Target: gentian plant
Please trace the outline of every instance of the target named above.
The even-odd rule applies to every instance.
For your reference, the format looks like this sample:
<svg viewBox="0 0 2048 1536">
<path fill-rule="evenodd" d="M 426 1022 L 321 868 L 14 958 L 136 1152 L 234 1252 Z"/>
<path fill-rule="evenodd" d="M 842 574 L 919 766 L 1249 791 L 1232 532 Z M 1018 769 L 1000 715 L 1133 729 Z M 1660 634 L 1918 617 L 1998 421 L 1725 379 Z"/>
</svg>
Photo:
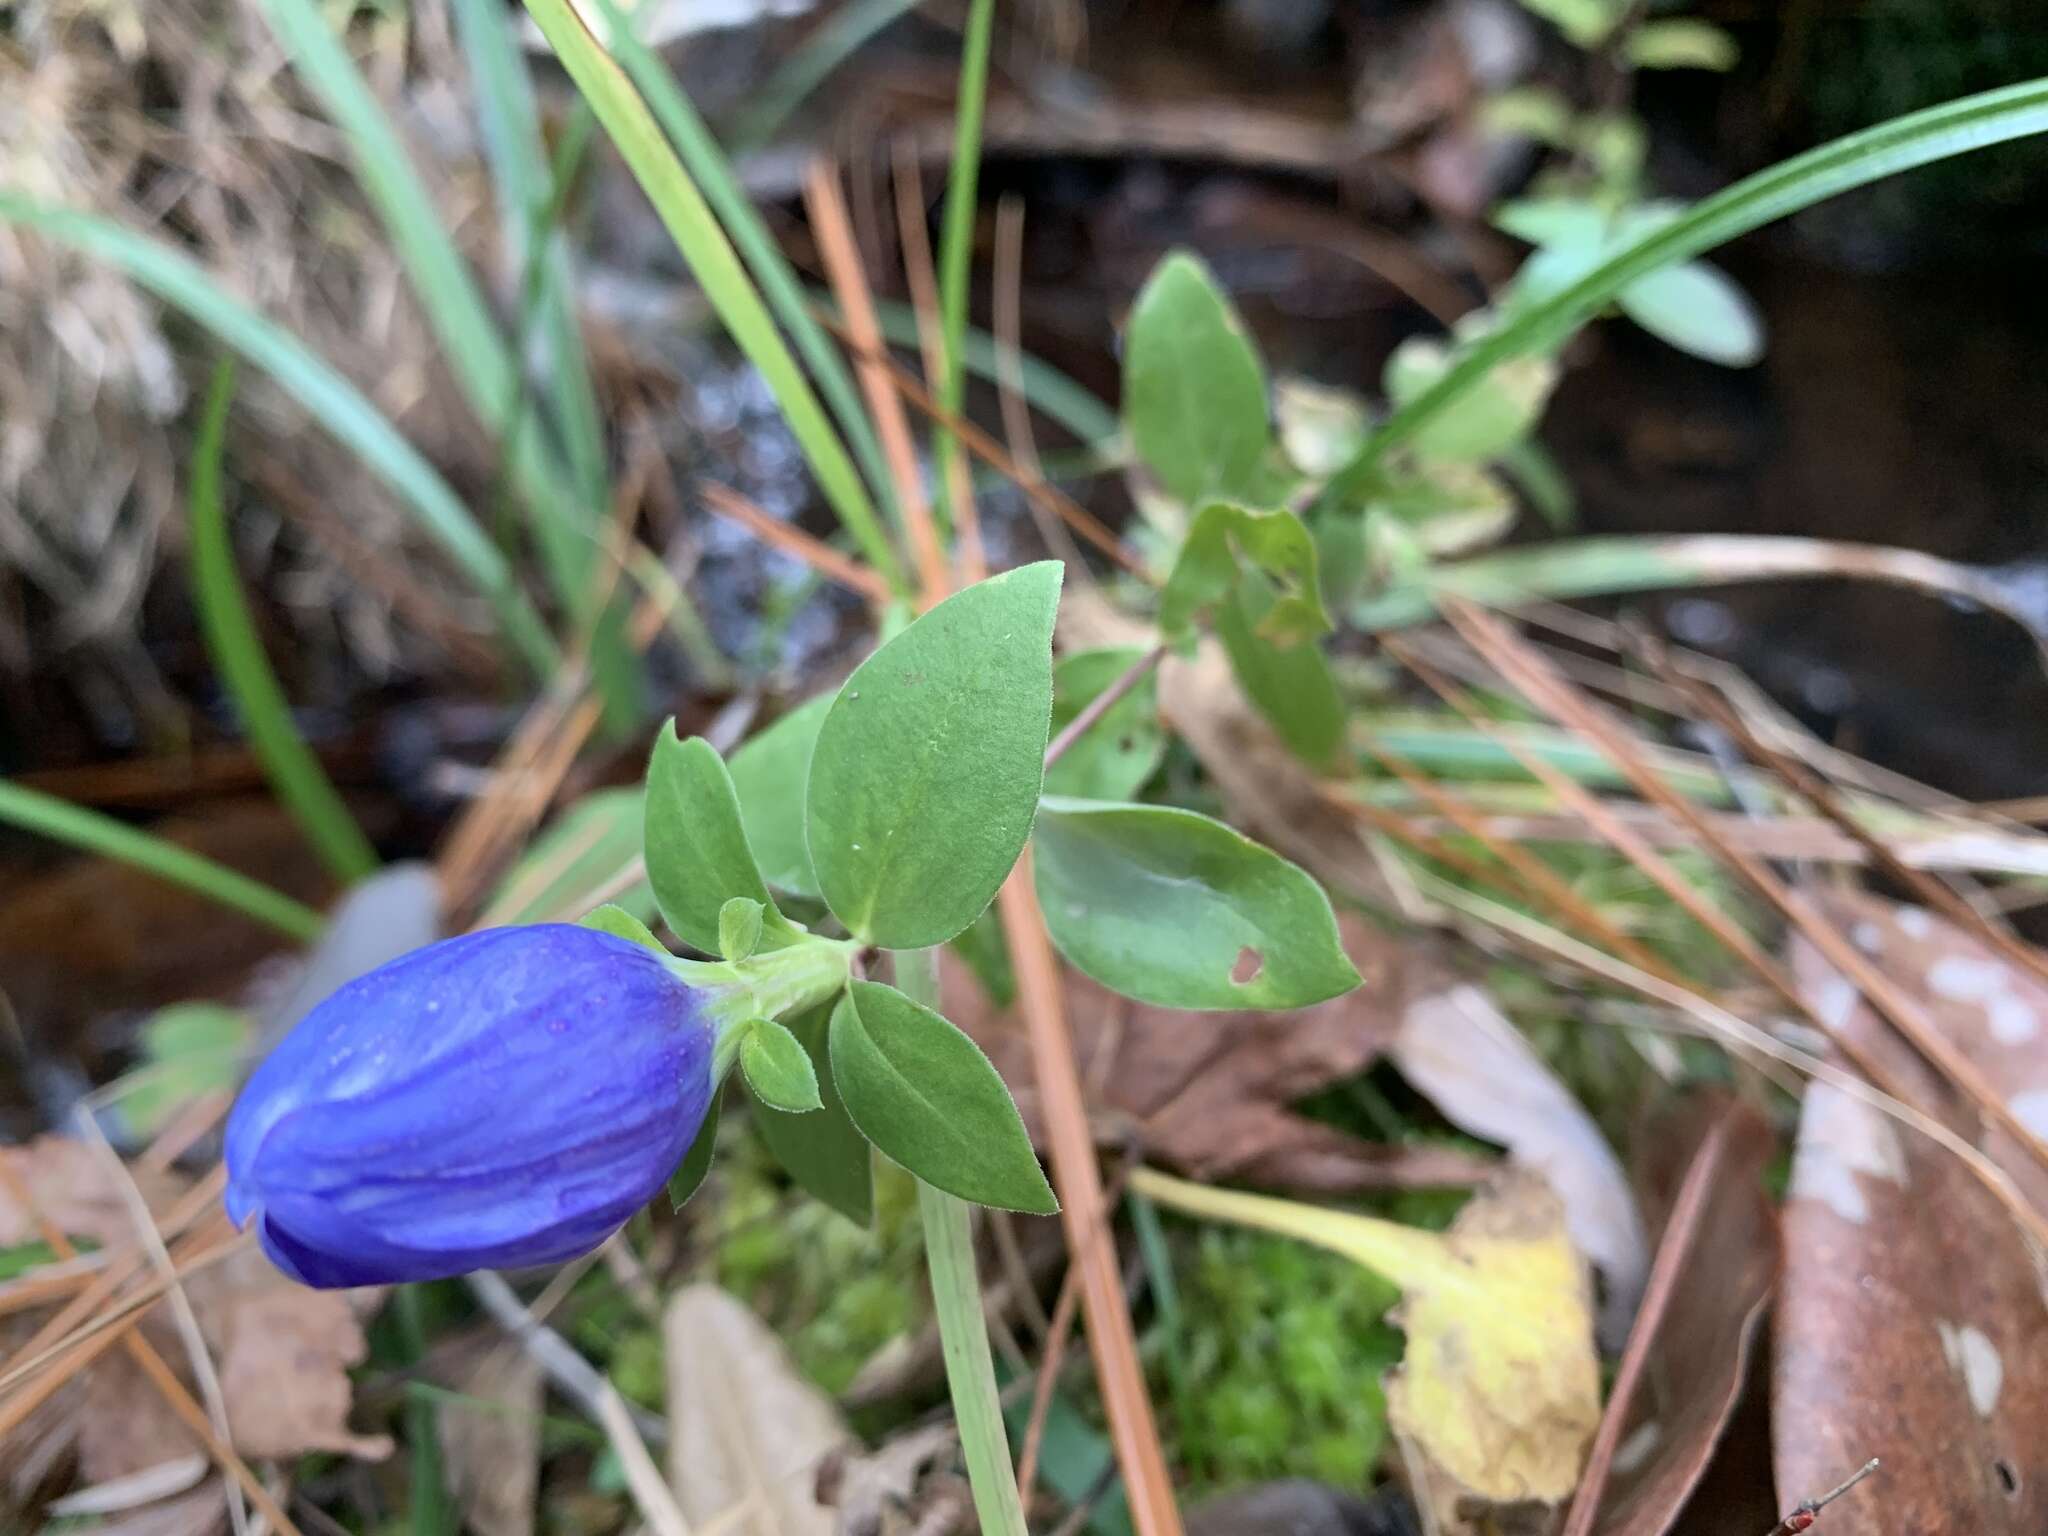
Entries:
<svg viewBox="0 0 2048 1536">
<path fill-rule="evenodd" d="M 493 928 L 423 948 L 345 986 L 308 1014 L 251 1078 L 229 1120 L 227 1208 L 286 1272 L 312 1286 L 365 1285 L 559 1261 L 594 1248 L 663 1186 L 680 1205 L 709 1169 L 724 1081 L 738 1069 L 769 1147 L 798 1183 L 856 1221 L 870 1216 L 872 1147 L 916 1174 L 955 1403 L 986 1524 L 1019 1529 L 965 1221 L 969 1203 L 1047 1215 L 1058 1208 L 1009 1092 L 978 1046 L 937 1011 L 935 951 L 981 919 L 1036 831 L 1035 876 L 1051 936 L 1073 964 L 1126 996 L 1188 1009 L 1303 1006 L 1356 986 L 1327 897 L 1305 872 L 1212 819 L 1174 807 L 1049 793 L 1045 763 L 1056 694 L 1052 639 L 1062 568 L 1046 561 L 979 583 L 938 604 L 874 652 L 835 695 L 797 710 L 727 764 L 706 741 L 661 731 L 646 776 L 645 866 L 661 921 L 698 959 L 679 957 L 628 911 L 607 905 L 575 924 Z M 1133 793 L 1152 770 L 1072 692 L 1130 687 L 1090 652 L 1060 702 L 1073 714 L 1056 789 Z M 867 977 L 886 961 L 896 985 Z"/>
</svg>

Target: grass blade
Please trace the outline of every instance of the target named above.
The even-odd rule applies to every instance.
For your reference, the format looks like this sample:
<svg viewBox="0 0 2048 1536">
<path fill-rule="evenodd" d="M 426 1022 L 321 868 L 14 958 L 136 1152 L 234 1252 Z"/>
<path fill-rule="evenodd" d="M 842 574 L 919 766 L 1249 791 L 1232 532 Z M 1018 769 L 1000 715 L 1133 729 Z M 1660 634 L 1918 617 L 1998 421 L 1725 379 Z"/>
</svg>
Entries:
<svg viewBox="0 0 2048 1536">
<path fill-rule="evenodd" d="M 269 375 L 294 398 L 329 435 L 356 454 L 395 495 L 421 528 L 497 608 L 505 633 L 524 661 L 545 677 L 560 657 L 553 639 L 514 579 L 510 566 L 443 478 L 354 385 L 300 340 L 228 294 L 204 270 L 180 252 L 103 217 L 0 193 L 0 222 L 24 226 L 65 247 L 106 262 L 183 313 Z"/>
<path fill-rule="evenodd" d="M 260 0 L 266 20 L 350 144 L 357 173 L 418 294 L 441 349 L 471 405 L 486 427 L 507 445 L 515 487 L 533 519 L 536 537 L 558 596 L 569 612 L 580 614 L 586 605 L 587 573 L 595 553 L 595 508 L 587 507 L 564 484 L 535 435 L 518 431 L 514 419 L 520 399 L 519 371 L 476 280 L 444 224 L 403 143 L 346 48 L 314 0 Z"/>
<path fill-rule="evenodd" d="M 1322 504 L 1327 508 L 1351 498 L 1365 485 L 1385 455 L 1447 409 L 1504 360 L 1554 346 L 1607 305 L 1628 284 L 1835 195 L 1915 167 L 2048 130 L 2048 78 L 1970 96 L 1890 120 L 1767 168 L 1694 205 L 1678 218 L 1646 235 L 1555 295 L 1518 312 L 1481 341 L 1459 351 L 1452 365 L 1430 386 L 1391 414 L 1323 490 Z"/>
<path fill-rule="evenodd" d="M 498 206 L 506 223 L 512 270 L 536 273 L 535 305 L 545 347 L 543 374 L 551 390 L 555 419 L 573 480 L 590 508 L 610 504 L 605 439 L 583 339 L 575 314 L 573 280 L 567 243 L 558 227 L 562 194 L 542 137 L 539 112 L 527 66 L 508 13 L 497 0 L 454 0 L 455 19 L 475 90 Z"/>
<path fill-rule="evenodd" d="M 849 369 L 832 341 L 812 315 L 806 295 L 784 253 L 733 174 L 728 158 L 662 61 L 620 21 L 612 21 L 613 50 L 751 273 L 763 300 L 787 334 L 836 419 L 874 496 L 898 516 L 892 482 L 875 428 L 863 408 Z"/>
<path fill-rule="evenodd" d="M 304 830 L 312 846 L 336 877 L 349 884 L 375 871 L 379 859 L 320 765 L 296 730 L 286 700 L 265 655 L 235 570 L 221 487 L 225 432 L 234 392 L 233 362 L 224 359 L 215 372 L 193 457 L 190 490 L 191 561 L 195 603 L 208 648 L 241 717 L 243 727 L 278 796 Z"/>
<path fill-rule="evenodd" d="M 294 940 L 311 943 L 324 928 L 324 919 L 317 911 L 276 890 L 180 846 L 102 814 L 30 788 L 0 779 L 0 821 L 84 851 L 110 857 L 265 923 Z"/>
<path fill-rule="evenodd" d="M 979 168 L 995 0 L 972 0 L 963 42 L 956 110 L 954 149 L 945 204 L 939 256 L 939 293 L 942 349 L 940 377 L 934 381 L 941 406 L 952 415 L 960 415 L 964 402 L 963 338 L 966 322 Z M 933 447 L 936 508 L 942 529 L 953 514 L 950 488 L 961 449 L 955 435 L 942 421 L 934 431 Z"/>
</svg>

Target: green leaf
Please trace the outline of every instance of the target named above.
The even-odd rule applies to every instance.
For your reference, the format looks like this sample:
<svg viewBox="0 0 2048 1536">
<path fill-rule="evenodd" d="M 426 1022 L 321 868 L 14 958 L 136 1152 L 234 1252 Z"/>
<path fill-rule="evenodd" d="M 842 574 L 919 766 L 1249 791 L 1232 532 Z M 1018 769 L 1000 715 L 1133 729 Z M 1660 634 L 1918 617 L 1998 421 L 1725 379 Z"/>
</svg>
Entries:
<svg viewBox="0 0 2048 1536">
<path fill-rule="evenodd" d="M 162 1128 L 178 1110 L 207 1093 L 232 1091 L 241 1077 L 240 1056 L 252 1044 L 252 1023 L 242 1011 L 209 1001 L 170 1005 L 156 1012 L 140 1029 L 141 1060 L 135 1085 L 120 1101 L 120 1117 L 133 1136 L 146 1139 Z"/>
<path fill-rule="evenodd" d="M 1165 752 L 1166 736 L 1158 715 L 1156 672 L 1150 671 L 1112 706 L 1045 771 L 1044 792 L 1089 798 L 1120 799 L 1132 797 L 1154 772 Z M 1135 648 L 1108 648 L 1074 654 L 1061 660 L 1055 669 L 1051 729 L 1056 737 L 1083 709 L 1146 657 L 1146 651 Z"/>
<path fill-rule="evenodd" d="M 234 392 L 234 364 L 224 357 L 216 368 L 193 457 L 190 476 L 190 560 L 196 608 L 209 653 L 235 705 L 245 731 L 271 785 L 332 874 L 346 884 L 364 878 L 378 868 L 378 857 L 320 762 L 301 736 L 281 687 L 265 653 L 236 570 L 221 487 L 225 434 Z"/>
<path fill-rule="evenodd" d="M 753 1020 L 740 1052 L 740 1065 L 749 1088 L 763 1104 L 775 1110 L 798 1114 L 813 1112 L 823 1108 L 819 1080 L 809 1053 L 789 1028 L 771 1019 Z"/>
<path fill-rule="evenodd" d="M 1389 478 L 1365 504 L 1366 516 L 1387 519 L 1404 531 L 1430 557 L 1451 556 L 1500 540 L 1513 526 L 1519 509 L 1507 487 L 1485 469 L 1465 462 L 1423 463 Z"/>
<path fill-rule="evenodd" d="M 733 896 L 747 897 L 772 910 L 773 904 L 750 851 L 733 783 L 716 749 L 700 737 L 679 740 L 672 720 L 665 724 L 655 743 L 648 770 L 645 833 L 645 861 L 658 906 L 667 925 L 690 946 L 706 953 L 718 954 L 720 908 Z"/>
<path fill-rule="evenodd" d="M 1600 46 L 1622 20 L 1626 10 L 1625 0 L 1520 0 L 1526 10 L 1554 24 L 1574 46 L 1589 50 Z"/>
<path fill-rule="evenodd" d="M 1241 571 L 1254 568 L 1270 577 L 1275 596 L 1259 620 L 1259 636 L 1282 648 L 1328 633 L 1334 627 L 1322 603 L 1315 543 L 1298 517 L 1290 511 L 1259 512 L 1219 501 L 1203 507 L 1195 520 L 1161 596 L 1159 621 L 1162 632 L 1175 641 L 1189 634 L 1201 610 L 1224 601 L 1237 588 Z"/>
<path fill-rule="evenodd" d="M 715 1086 L 703 1121 L 682 1161 L 668 1180 L 667 1188 L 673 1209 L 679 1211 L 697 1192 L 707 1176 L 714 1158 L 721 1115 L 722 1087 Z"/>
<path fill-rule="evenodd" d="M 870 1225 L 873 1214 L 872 1154 L 868 1142 L 850 1119 L 830 1069 L 828 1034 L 832 1008 L 820 1007 L 790 1022 L 789 1027 L 812 1061 L 823 1107 L 806 1114 L 788 1113 L 763 1104 L 758 1106 L 755 1120 L 772 1155 L 802 1189 L 860 1226 Z"/>
<path fill-rule="evenodd" d="M 1274 386 L 1274 411 L 1283 450 L 1290 462 L 1304 474 L 1316 477 L 1326 476 L 1341 467 L 1363 444 L 1371 421 L 1365 400 L 1351 391 L 1325 386 L 1306 379 L 1282 377 Z"/>
<path fill-rule="evenodd" d="M 491 927 L 554 920 L 587 907 L 593 892 L 616 891 L 615 903 L 644 923 L 657 914 L 652 888 L 644 879 L 619 892 L 618 881 L 643 854 L 646 794 L 642 785 L 597 790 L 571 805 L 531 844 L 494 893 L 485 921 Z"/>
<path fill-rule="evenodd" d="M 1124 364 L 1123 411 L 1135 450 L 1170 493 L 1189 505 L 1208 497 L 1243 494 L 1256 482 L 1271 444 L 1264 370 L 1242 324 L 1206 267 L 1192 255 L 1178 251 L 1165 258 L 1139 294 L 1129 325 Z"/>
<path fill-rule="evenodd" d="M 1558 377 L 1557 365 L 1548 357 L 1532 356 L 1506 360 L 1466 393 L 1455 411 L 1445 413 L 1415 435 L 1412 446 L 1423 457 L 1454 461 L 1472 461 L 1492 458 L 1528 435 L 1540 417 Z M 1398 407 L 1419 396 L 1451 366 L 1451 355 L 1437 340 L 1417 337 L 1401 344 L 1388 361 L 1385 384 L 1389 396 Z"/>
<path fill-rule="evenodd" d="M 804 802 L 812 755 L 820 729 L 835 697 L 826 692 L 806 702 L 743 744 L 733 753 L 728 766 L 739 800 L 746 833 L 762 875 L 772 888 L 812 900 L 821 900 L 804 833 Z"/>
<path fill-rule="evenodd" d="M 1617 296 L 1618 307 L 1640 326 L 1681 351 L 1729 367 L 1750 367 L 1762 359 L 1765 346 L 1763 321 L 1749 298 L 1735 282 L 1711 264 L 1695 261 L 1668 268 L 1627 285 Z"/>
<path fill-rule="evenodd" d="M 1656 69 L 1694 68 L 1720 72 L 1732 70 L 1739 61 L 1740 51 L 1735 39 L 1723 28 L 1701 19 L 1680 17 L 1644 22 L 1630 34 L 1625 45 L 1629 62 L 1639 68 Z"/>
<path fill-rule="evenodd" d="M 972 923 L 993 897 L 1029 834 L 1042 779 L 1052 697 L 1051 635 L 1063 571 L 1058 562 L 1041 562 L 976 584 L 937 605 L 880 648 L 847 680 L 824 720 L 811 762 L 806 800 L 806 837 L 823 896 L 851 932 L 884 948 L 922 948 L 942 943 Z"/>
<path fill-rule="evenodd" d="M 667 947 L 656 937 L 642 920 L 617 904 L 607 904 L 596 908 L 579 919 L 579 925 L 635 943 L 666 957 L 669 953 Z"/>
<path fill-rule="evenodd" d="M 1691 207 L 1680 217 L 1641 236 L 1590 271 L 1539 302 L 1517 307 L 1512 316 L 1462 353 L 1449 369 L 1381 424 L 1355 458 L 1327 484 L 1322 498 L 1331 505 L 1354 499 L 1356 489 L 1394 447 L 1413 439 L 1431 422 L 1446 413 L 1501 362 L 1513 357 L 1554 350 L 1633 282 L 1833 196 L 1902 171 L 2048 130 L 2048 79 L 2035 79 L 1908 114 L 1834 141 L 1758 172 Z"/>
<path fill-rule="evenodd" d="M 718 952 L 726 961 L 739 962 L 752 956 L 762 940 L 764 908 L 760 902 L 744 897 L 733 897 L 723 903 L 718 914 L 719 945 Z"/>
<path fill-rule="evenodd" d="M 1246 572 L 1231 599 L 1213 611 L 1214 628 L 1241 686 L 1291 751 L 1313 767 L 1333 766 L 1345 742 L 1346 706 L 1322 650 L 1310 642 L 1283 648 L 1262 637 L 1261 617 L 1272 593 L 1262 574 Z"/>
<path fill-rule="evenodd" d="M 1042 806 L 1035 846 L 1036 883 L 1051 935 L 1063 955 L 1085 973 L 1119 993 L 1160 1006 L 1201 1010 L 1294 1008 L 1339 996 L 1361 981 L 1343 950 L 1330 903 L 1319 885 L 1301 869 L 1211 818 L 1177 808 L 1049 799 Z"/>
<path fill-rule="evenodd" d="M 881 1151 L 936 1188 L 977 1203 L 1035 1214 L 1053 1214 L 1058 1208 L 1008 1090 L 979 1047 L 941 1015 L 888 986 L 856 980 L 832 1013 L 830 1032 L 831 1069 L 855 1125 Z"/>
</svg>

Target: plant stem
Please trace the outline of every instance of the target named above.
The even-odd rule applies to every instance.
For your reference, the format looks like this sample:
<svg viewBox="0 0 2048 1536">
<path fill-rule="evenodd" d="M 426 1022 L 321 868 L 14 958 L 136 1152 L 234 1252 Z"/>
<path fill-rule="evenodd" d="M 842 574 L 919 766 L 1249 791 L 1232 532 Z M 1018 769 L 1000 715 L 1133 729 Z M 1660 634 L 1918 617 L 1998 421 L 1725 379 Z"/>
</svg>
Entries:
<svg viewBox="0 0 2048 1536">
<path fill-rule="evenodd" d="M 1014 1472 L 983 1315 L 968 1202 L 917 1181 L 928 1268 L 942 1343 L 944 1363 L 979 1523 L 986 1536 L 1029 1536 Z M 939 1004 L 936 949 L 894 952 L 896 986 L 917 1002 L 936 1009 Z"/>
<path fill-rule="evenodd" d="M 941 232 L 939 287 L 942 346 L 942 374 L 934 383 L 939 402 L 950 414 L 959 415 L 964 402 L 963 342 L 966 326 L 980 154 L 995 0 L 972 0 L 963 41 L 956 111 L 955 141 Z M 941 528 L 949 528 L 960 510 L 951 505 L 951 477 L 961 448 L 953 431 L 942 421 L 934 431 L 934 494 Z"/>
</svg>

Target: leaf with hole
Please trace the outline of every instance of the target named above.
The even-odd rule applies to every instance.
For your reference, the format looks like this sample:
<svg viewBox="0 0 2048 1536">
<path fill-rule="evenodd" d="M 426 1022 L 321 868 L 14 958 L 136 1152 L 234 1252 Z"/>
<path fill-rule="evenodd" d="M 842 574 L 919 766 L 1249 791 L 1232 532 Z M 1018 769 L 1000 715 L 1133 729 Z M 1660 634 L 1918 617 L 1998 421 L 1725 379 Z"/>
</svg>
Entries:
<svg viewBox="0 0 2048 1536">
<path fill-rule="evenodd" d="M 1241 571 L 1257 570 L 1267 578 L 1273 597 L 1259 619 L 1257 634 L 1282 649 L 1329 632 L 1333 626 L 1322 604 L 1315 543 L 1300 519 L 1288 510 L 1261 512 L 1217 501 L 1204 507 L 1195 519 L 1160 598 L 1159 624 L 1169 639 L 1178 640 L 1189 634 L 1203 612 L 1228 599 L 1237 586 Z"/>
<path fill-rule="evenodd" d="M 821 896 L 805 839 L 803 808 L 812 755 L 820 728 L 835 698 L 829 691 L 806 702 L 736 749 L 727 764 L 740 804 L 743 823 L 761 874 L 771 888 L 815 901 Z"/>
<path fill-rule="evenodd" d="M 1320 649 L 1308 641 L 1285 648 L 1263 638 L 1261 618 L 1268 604 L 1275 600 L 1270 584 L 1259 572 L 1245 572 L 1230 599 L 1213 610 L 1212 623 L 1242 687 L 1290 750 L 1312 766 L 1329 767 L 1336 762 L 1345 740 L 1345 707 L 1333 673 Z"/>
<path fill-rule="evenodd" d="M 872 1155 L 869 1143 L 850 1119 L 831 1073 L 828 1038 L 831 1007 L 819 1007 L 793 1020 L 787 1026 L 811 1059 L 822 1107 L 807 1113 L 788 1113 L 757 1101 L 755 1121 L 771 1154 L 803 1190 L 860 1226 L 868 1226 L 873 1216 Z"/>
<path fill-rule="evenodd" d="M 1156 675 L 1149 671 L 1097 720 L 1045 772 L 1043 792 L 1089 798 L 1122 799 L 1134 796 L 1156 769 L 1166 749 L 1165 733 L 1158 716 Z M 1055 737 L 1092 702 L 1143 660 L 1147 652 L 1136 648 L 1107 648 L 1073 654 L 1060 661 L 1055 670 L 1051 729 Z"/>
<path fill-rule="evenodd" d="M 1035 845 L 1035 880 L 1049 930 L 1060 952 L 1081 971 L 1121 994 L 1162 1006 L 1202 1010 L 1294 1008 L 1342 995 L 1361 980 L 1342 948 L 1333 911 L 1321 887 L 1301 869 L 1211 818 L 1171 807 L 1047 799 L 1042 805 Z"/>
<path fill-rule="evenodd" d="M 1051 632 L 1063 573 L 1058 562 L 1040 562 L 976 584 L 937 605 L 876 651 L 846 682 L 825 718 L 810 764 L 805 834 L 824 898 L 853 934 L 880 947 L 906 949 L 941 944 L 968 926 L 987 907 L 1029 835 L 1041 783 L 1052 701 Z"/>
<path fill-rule="evenodd" d="M 774 1020 L 762 1019 L 753 1021 L 740 1051 L 740 1065 L 748 1086 L 765 1107 L 788 1113 L 805 1114 L 822 1108 L 820 1085 L 813 1063 L 804 1046 L 788 1028 Z"/>
<path fill-rule="evenodd" d="M 853 1121 L 876 1147 L 928 1183 L 967 1201 L 1034 1214 L 1053 1214 L 1058 1208 L 1009 1092 L 978 1046 L 944 1017 L 889 986 L 857 980 L 833 1011 L 830 1029 L 832 1071 Z"/>
<path fill-rule="evenodd" d="M 730 775 L 715 748 L 701 737 L 680 740 L 670 720 L 656 740 L 648 769 L 645 829 L 645 862 L 659 908 L 669 927 L 689 945 L 708 954 L 719 954 L 721 908 L 730 897 L 747 897 L 773 912 L 773 903 L 753 858 Z M 771 943 L 791 930 L 779 913 L 768 919 Z"/>
<path fill-rule="evenodd" d="M 681 1210 L 703 1184 L 713 1162 L 721 1115 L 722 1090 L 714 1089 L 707 1111 L 698 1131 L 682 1161 L 668 1179 L 667 1188 L 673 1210 Z"/>
<path fill-rule="evenodd" d="M 1271 443 L 1264 369 L 1243 325 L 1205 266 L 1186 252 L 1174 252 L 1158 266 L 1139 295 L 1130 320 L 1124 359 L 1123 408 L 1128 431 L 1137 453 L 1171 494 L 1191 505 L 1206 497 L 1246 494 L 1261 481 Z"/>
</svg>

